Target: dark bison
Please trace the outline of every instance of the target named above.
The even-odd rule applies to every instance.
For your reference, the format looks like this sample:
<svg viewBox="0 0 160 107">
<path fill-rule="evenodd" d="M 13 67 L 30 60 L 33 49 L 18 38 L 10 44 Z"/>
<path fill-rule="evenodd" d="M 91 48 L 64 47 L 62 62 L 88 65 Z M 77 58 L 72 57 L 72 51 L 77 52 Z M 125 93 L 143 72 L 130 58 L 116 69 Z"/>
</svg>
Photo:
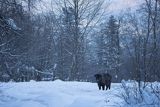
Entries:
<svg viewBox="0 0 160 107">
<path fill-rule="evenodd" d="M 104 91 L 105 87 L 106 85 L 106 91 L 109 87 L 110 90 L 111 86 L 111 82 L 112 76 L 111 75 L 107 73 L 102 73 L 104 74 L 96 74 L 94 75 L 96 79 L 97 85 L 98 83 L 99 90 L 101 90 L 101 86 Z"/>
</svg>

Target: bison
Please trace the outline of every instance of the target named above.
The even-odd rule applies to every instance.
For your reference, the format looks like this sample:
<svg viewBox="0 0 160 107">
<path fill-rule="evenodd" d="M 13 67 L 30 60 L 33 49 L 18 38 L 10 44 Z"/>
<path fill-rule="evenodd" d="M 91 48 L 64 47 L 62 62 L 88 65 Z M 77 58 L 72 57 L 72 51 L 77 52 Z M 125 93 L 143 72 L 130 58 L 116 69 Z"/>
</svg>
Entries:
<svg viewBox="0 0 160 107">
<path fill-rule="evenodd" d="M 106 91 L 109 87 L 110 90 L 111 86 L 111 82 L 112 76 L 111 75 L 107 73 L 102 73 L 104 74 L 96 74 L 94 75 L 96 79 L 97 85 L 98 83 L 99 90 L 101 90 L 101 86 L 104 91 L 105 87 L 106 85 Z"/>
</svg>

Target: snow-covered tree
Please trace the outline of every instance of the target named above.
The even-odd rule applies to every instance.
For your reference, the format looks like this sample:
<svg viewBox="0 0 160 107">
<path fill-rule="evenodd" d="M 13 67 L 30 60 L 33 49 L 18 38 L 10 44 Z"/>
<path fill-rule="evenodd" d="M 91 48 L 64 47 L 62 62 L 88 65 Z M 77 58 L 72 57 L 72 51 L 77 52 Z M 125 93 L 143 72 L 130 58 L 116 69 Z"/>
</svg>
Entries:
<svg viewBox="0 0 160 107">
<path fill-rule="evenodd" d="M 109 20 L 104 26 L 101 30 L 101 36 L 99 38 L 99 48 L 98 52 L 99 64 L 101 65 L 102 69 L 101 73 L 102 72 L 108 72 L 114 75 L 114 80 L 117 80 L 117 73 L 121 72 L 120 71 L 120 47 L 119 30 L 119 22 L 113 17 L 115 16 L 110 16 Z"/>
</svg>

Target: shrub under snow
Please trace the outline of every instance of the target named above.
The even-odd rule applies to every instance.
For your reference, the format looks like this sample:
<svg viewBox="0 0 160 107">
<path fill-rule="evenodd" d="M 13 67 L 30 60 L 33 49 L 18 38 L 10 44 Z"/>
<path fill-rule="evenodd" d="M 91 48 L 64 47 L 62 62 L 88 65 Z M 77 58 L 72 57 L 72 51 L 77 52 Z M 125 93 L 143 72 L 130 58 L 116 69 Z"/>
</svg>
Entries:
<svg viewBox="0 0 160 107">
<path fill-rule="evenodd" d="M 121 87 L 122 89 L 121 93 L 118 96 L 124 100 L 126 106 L 128 107 L 132 106 L 137 107 L 160 107 L 160 84 L 157 82 L 151 83 L 147 83 L 147 86 L 145 87 L 143 87 L 144 83 L 142 81 L 141 83 L 141 87 L 139 87 L 138 83 L 135 81 L 124 81 L 123 79 Z"/>
</svg>

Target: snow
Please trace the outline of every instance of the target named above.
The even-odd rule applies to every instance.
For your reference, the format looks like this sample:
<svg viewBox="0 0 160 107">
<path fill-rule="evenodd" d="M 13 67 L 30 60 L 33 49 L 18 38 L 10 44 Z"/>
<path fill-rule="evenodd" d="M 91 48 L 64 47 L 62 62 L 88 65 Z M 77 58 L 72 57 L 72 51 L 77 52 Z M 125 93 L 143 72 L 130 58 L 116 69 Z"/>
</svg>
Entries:
<svg viewBox="0 0 160 107">
<path fill-rule="evenodd" d="M 28 82 L 16 83 L 11 82 L 9 83 L 1 83 L 0 90 L 2 90 L 0 93 L 0 107 L 105 107 L 105 106 L 109 107 L 113 107 L 116 103 L 121 102 L 120 98 L 116 97 L 114 97 L 114 94 L 119 93 L 118 89 L 119 85 L 114 83 L 111 90 L 103 91 L 101 90 L 99 91 L 96 83 L 82 82 L 64 82 L 60 80 L 55 80 L 57 81 L 49 82 L 38 82 L 32 81 Z"/>
<path fill-rule="evenodd" d="M 18 25 L 16 25 L 14 20 L 10 18 L 7 20 L 7 21 L 10 26 L 15 30 L 20 30 L 22 29 L 16 26 Z"/>
<path fill-rule="evenodd" d="M 136 93 L 133 92 L 137 90 L 132 90 L 138 86 L 133 84 L 134 81 L 129 81 L 127 82 L 123 80 L 122 83 L 112 83 L 111 88 L 111 90 L 98 90 L 97 84 L 96 83 L 84 82 L 75 82 L 77 81 L 70 82 L 66 82 L 59 80 L 52 81 L 48 82 L 43 81 L 39 82 L 33 80 L 29 82 L 24 82 L 16 83 L 12 82 L 6 83 L 0 83 L 0 107 L 142 107 L 141 104 L 143 104 L 143 107 L 152 107 L 144 104 L 148 103 L 149 104 L 153 102 L 157 101 L 157 105 L 153 106 L 155 107 L 159 107 L 159 103 L 158 99 L 156 99 L 155 94 L 151 94 L 153 93 L 153 91 L 148 88 L 146 88 L 147 90 L 142 91 L 145 101 L 140 104 L 134 103 L 135 99 L 140 98 L 138 97 L 133 97 L 138 93 L 134 92 Z M 156 96 L 160 97 L 159 92 L 160 85 L 158 82 L 154 83 L 153 87 L 156 87 L 154 91 L 158 93 Z M 131 102 L 131 106 L 127 105 L 122 97 L 126 97 L 127 101 Z M 123 88 L 127 88 L 126 92 L 128 93 L 122 93 L 124 92 Z M 122 84 L 126 84 L 124 85 L 128 87 L 122 87 Z M 129 95 L 130 97 L 126 96 Z M 125 95 L 123 96 L 120 95 Z"/>
</svg>

